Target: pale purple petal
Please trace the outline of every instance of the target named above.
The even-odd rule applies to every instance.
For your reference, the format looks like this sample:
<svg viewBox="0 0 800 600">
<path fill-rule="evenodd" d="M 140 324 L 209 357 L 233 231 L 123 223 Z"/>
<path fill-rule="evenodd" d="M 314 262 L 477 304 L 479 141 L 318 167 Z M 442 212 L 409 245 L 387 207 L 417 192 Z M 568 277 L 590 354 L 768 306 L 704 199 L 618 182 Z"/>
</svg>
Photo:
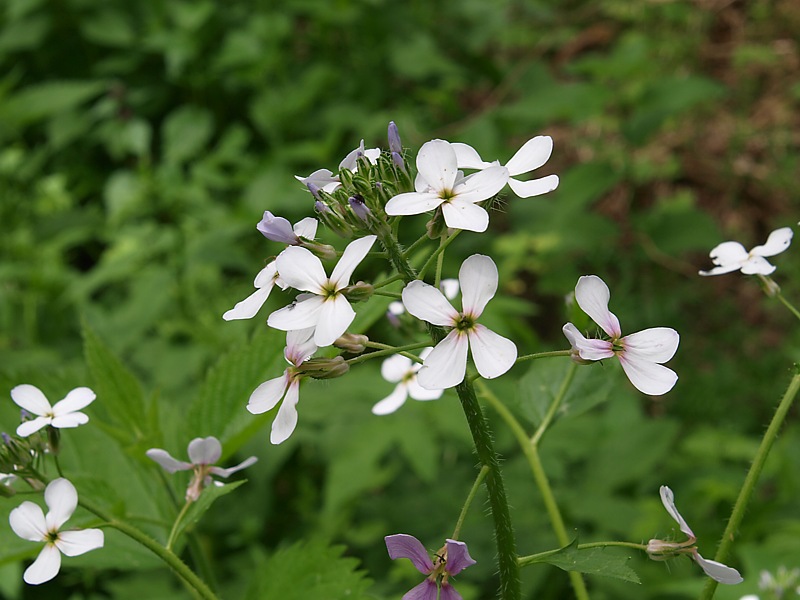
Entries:
<svg viewBox="0 0 800 600">
<path fill-rule="evenodd" d="M 416 279 L 408 284 L 402 291 L 403 304 L 408 312 L 417 318 L 435 325 L 444 326 L 453 326 L 460 318 L 460 314 L 452 306 L 439 289 Z"/>
<path fill-rule="evenodd" d="M 363 260 L 372 247 L 376 239 L 376 235 L 369 235 L 351 242 L 345 249 L 342 255 L 334 269 L 330 279 L 336 290 L 339 290 L 349 285 L 352 274 L 355 269 Z"/>
<path fill-rule="evenodd" d="M 489 216 L 486 210 L 482 207 L 478 205 L 460 198 L 456 197 L 442 204 L 442 211 L 445 223 L 449 228 L 458 229 L 476 232 L 484 232 L 488 228 L 489 220 Z"/>
<path fill-rule="evenodd" d="M 465 178 L 456 185 L 453 193 L 461 200 L 473 203 L 485 200 L 495 195 L 505 186 L 508 181 L 509 177 L 508 171 L 505 167 L 497 165 L 488 167 Z"/>
<path fill-rule="evenodd" d="M 341 293 L 335 296 L 325 299 L 319 313 L 319 320 L 315 330 L 314 339 L 314 343 L 320 348 L 329 346 L 346 331 L 355 318 L 355 313 L 347 299 Z"/>
<path fill-rule="evenodd" d="M 748 258 L 748 253 L 744 247 L 740 243 L 733 241 L 728 241 L 720 244 L 711 250 L 709 255 L 715 265 L 725 266 L 730 265 L 739 265 Z"/>
<path fill-rule="evenodd" d="M 443 389 L 433 390 L 424 388 L 420 386 L 415 375 L 415 377 L 408 381 L 407 384 L 408 395 L 415 400 L 420 401 L 428 401 L 437 399 L 441 397 L 444 391 Z"/>
<path fill-rule="evenodd" d="M 44 395 L 39 389 L 32 385 L 26 384 L 22 384 L 13 388 L 10 393 L 12 399 L 16 404 L 30 413 L 39 416 L 47 415 L 53 411 L 50 404 Z"/>
<path fill-rule="evenodd" d="M 285 331 L 304 329 L 315 327 L 318 323 L 320 317 L 319 315 L 325 299 L 321 296 L 313 296 L 304 300 L 295 302 L 270 314 L 266 323 L 272 328 Z"/>
<path fill-rule="evenodd" d="M 435 582 L 426 578 L 424 581 L 413 588 L 403 596 L 401 600 L 437 600 L 437 586 Z"/>
<path fill-rule="evenodd" d="M 677 374 L 669 368 L 634 355 L 629 356 L 626 352 L 618 355 L 624 371 L 631 382 L 642 393 L 650 395 L 663 395 L 673 388 L 678 378 Z"/>
<path fill-rule="evenodd" d="M 786 250 L 791 243 L 793 235 L 792 229 L 788 227 L 784 227 L 771 232 L 765 244 L 754 247 L 749 254 L 764 257 L 773 256 Z"/>
<path fill-rule="evenodd" d="M 413 364 L 412 360 L 400 354 L 396 354 L 382 361 L 381 370 L 381 376 L 387 381 L 394 383 L 401 381 L 412 368 Z"/>
<path fill-rule="evenodd" d="M 529 172 L 543 166 L 549 159 L 551 155 L 553 147 L 553 142 L 551 136 L 536 136 L 525 143 L 505 165 L 511 176 L 515 176 Z"/>
<path fill-rule="evenodd" d="M 270 439 L 271 443 L 276 445 L 281 443 L 290 437 L 296 427 L 298 417 L 296 407 L 299 400 L 299 380 L 294 380 L 289 385 L 284 399 L 273 422 L 271 432 Z"/>
<path fill-rule="evenodd" d="M 324 295 L 324 288 L 327 284 L 328 280 L 320 259 L 305 248 L 294 246 L 290 246 L 280 253 L 276 259 L 277 270 L 284 282 L 295 289 Z"/>
<path fill-rule="evenodd" d="M 315 238 L 318 226 L 318 220 L 312 217 L 306 217 L 295 224 L 293 227 L 294 234 L 308 240 L 312 240 Z"/>
<path fill-rule="evenodd" d="M 610 297 L 610 292 L 606 284 L 597 275 L 581 276 L 575 288 L 575 298 L 581 309 L 608 335 L 613 338 L 617 338 L 622 334 L 618 318 L 607 308 Z"/>
<path fill-rule="evenodd" d="M 38 542 L 46 540 L 48 535 L 48 531 L 43 510 L 36 504 L 29 501 L 25 501 L 19 506 L 11 511 L 9 517 L 9 522 L 12 529 L 17 536 L 26 540 Z"/>
<path fill-rule="evenodd" d="M 451 143 L 451 147 L 455 152 L 457 160 L 457 167 L 460 169 L 483 169 L 492 165 L 492 163 L 483 161 L 477 151 L 471 146 L 464 143 L 457 142 Z"/>
<path fill-rule="evenodd" d="M 22 437 L 26 437 L 50 424 L 52 420 L 50 417 L 38 417 L 32 420 L 24 422 L 17 427 L 16 434 Z"/>
<path fill-rule="evenodd" d="M 462 296 L 463 314 L 476 318 L 480 316 L 489 300 L 495 295 L 498 284 L 498 271 L 496 265 L 490 257 L 476 254 L 467 258 L 462 264 L 459 271 L 459 280 Z"/>
<path fill-rule="evenodd" d="M 516 345 L 510 340 L 498 334 L 479 324 L 475 324 L 474 328 L 468 332 L 469 343 L 474 363 L 480 375 L 486 379 L 493 379 L 507 372 L 514 364 L 518 356 Z"/>
<path fill-rule="evenodd" d="M 443 203 L 444 199 L 440 197 L 437 193 L 429 192 L 406 192 L 393 197 L 385 204 L 385 211 L 387 215 L 393 216 L 421 214 L 433 210 Z"/>
<path fill-rule="evenodd" d="M 89 421 L 89 417 L 85 414 L 81 412 L 72 412 L 53 418 L 51 421 L 51 426 L 57 428 L 73 428 L 86 423 Z"/>
<path fill-rule="evenodd" d="M 372 409 L 372 413 L 380 416 L 390 414 L 394 412 L 404 404 L 408 396 L 408 389 L 406 384 L 401 382 L 397 384 L 392 393 L 374 405 Z"/>
<path fill-rule="evenodd" d="M 635 356 L 652 362 L 661 363 L 667 362 L 674 356 L 679 344 L 679 334 L 674 329 L 665 327 L 655 327 L 625 336 L 620 341 L 624 348 L 625 355 L 629 358 Z"/>
<path fill-rule="evenodd" d="M 192 464 L 188 462 L 180 461 L 174 458 L 165 450 L 157 448 L 146 450 L 146 456 L 157 463 L 169 473 L 174 473 L 183 470 L 189 470 L 193 468 Z"/>
<path fill-rule="evenodd" d="M 226 478 L 236 472 L 248 467 L 257 462 L 257 457 L 251 456 L 235 466 L 227 468 L 213 467 L 210 469 L 210 473 L 220 477 Z"/>
<path fill-rule="evenodd" d="M 450 539 L 447 539 L 446 543 L 447 551 L 447 556 L 446 571 L 453 577 L 469 566 L 476 564 L 476 562 L 469 554 L 467 544 L 463 542 Z"/>
<path fill-rule="evenodd" d="M 424 143 L 417 156 L 416 161 L 419 173 L 430 186 L 437 191 L 452 191 L 457 175 L 457 164 L 456 153 L 448 142 L 438 139 Z"/>
<path fill-rule="evenodd" d="M 570 322 L 569 322 L 562 327 L 562 331 L 567 338 L 573 350 L 579 350 L 579 345 L 584 342 L 588 341 L 586 337 Z"/>
<path fill-rule="evenodd" d="M 26 570 L 23 575 L 23 580 L 30 585 L 38 585 L 54 578 L 59 573 L 61 562 L 61 554 L 57 548 L 50 544 L 46 544 L 36 559 Z"/>
<path fill-rule="evenodd" d="M 454 329 L 440 342 L 427 357 L 423 366 L 417 374 L 417 382 L 425 389 L 444 389 L 456 386 L 463 381 L 465 375 L 467 356 L 469 345 L 468 336 Z"/>
<path fill-rule="evenodd" d="M 508 185 L 517 196 L 521 198 L 535 197 L 552 191 L 557 189 L 560 181 L 558 175 L 550 175 L 541 178 L 525 181 L 521 181 L 513 178 L 509 178 Z"/>
<path fill-rule="evenodd" d="M 223 319 L 227 321 L 245 319 L 249 319 L 256 315 L 268 298 L 274 285 L 270 284 L 258 289 L 249 296 L 243 300 L 238 302 L 234 307 L 223 314 Z"/>
<path fill-rule="evenodd" d="M 318 169 L 305 178 L 299 176 L 295 176 L 295 178 L 307 186 L 310 183 L 318 187 L 323 189 L 327 186 L 332 185 L 339 186 L 338 176 L 334 176 L 332 172 L 328 169 Z"/>
<path fill-rule="evenodd" d="M 776 267 L 770 263 L 765 258 L 755 255 L 749 258 L 740 265 L 741 272 L 748 275 L 755 274 L 768 275 L 772 273 L 776 270 Z"/>
<path fill-rule="evenodd" d="M 284 350 L 284 355 L 287 361 L 295 366 L 299 366 L 314 354 L 319 349 L 314 342 L 314 336 L 315 328 L 310 328 L 287 331 L 286 342 L 286 347 Z"/>
<path fill-rule="evenodd" d="M 693 555 L 695 560 L 709 577 L 722 584 L 733 585 L 741 583 L 744 579 L 737 570 L 733 568 L 713 560 L 704 559 L 696 550 Z"/>
<path fill-rule="evenodd" d="M 463 600 L 462 596 L 456 591 L 454 587 L 447 582 L 443 582 L 441 586 L 441 592 L 440 590 L 439 600 Z"/>
<path fill-rule="evenodd" d="M 696 536 L 676 508 L 674 500 L 674 495 L 671 489 L 667 486 L 661 485 L 659 492 L 662 503 L 667 511 L 674 520 L 679 524 L 680 530 L 690 538 L 694 540 Z"/>
<path fill-rule="evenodd" d="M 53 407 L 53 415 L 60 416 L 71 412 L 78 411 L 92 403 L 96 397 L 95 393 L 88 387 L 79 387 L 69 392 L 65 398 L 58 402 Z"/>
<path fill-rule="evenodd" d="M 66 556 L 77 556 L 87 552 L 104 546 L 104 534 L 102 530 L 98 529 L 87 529 L 85 530 L 65 531 L 59 533 L 58 538 L 55 543 L 56 547 Z"/>
<path fill-rule="evenodd" d="M 265 211 L 261 220 L 257 225 L 257 230 L 268 239 L 274 241 L 287 244 L 295 244 L 299 241 L 290 223 L 287 219 L 273 215 L 270 211 Z"/>
<path fill-rule="evenodd" d="M 251 395 L 246 408 L 251 414 L 261 414 L 270 410 L 276 406 L 283 396 L 290 382 L 288 368 L 281 377 L 275 378 L 267 381 L 259 385 Z"/>
<path fill-rule="evenodd" d="M 73 484 L 65 478 L 59 478 L 50 482 L 45 489 L 44 496 L 45 502 L 49 509 L 45 517 L 46 524 L 49 531 L 53 531 L 57 530 L 69 519 L 76 509 L 78 501 L 78 497 L 77 492 Z"/>
<path fill-rule="evenodd" d="M 572 349 L 577 351 L 580 357 L 585 360 L 600 360 L 614 356 L 611 342 L 603 340 L 588 339 L 571 323 L 567 323 L 562 327 L 562 331 L 570 342 Z"/>
<path fill-rule="evenodd" d="M 425 548 L 419 540 L 413 536 L 406 534 L 395 534 L 384 537 L 390 559 L 394 560 L 400 558 L 408 558 L 420 572 L 427 575 L 435 568 Z"/>
<path fill-rule="evenodd" d="M 212 436 L 204 438 L 194 438 L 188 445 L 188 455 L 191 462 L 196 465 L 213 465 L 221 458 L 222 448 L 220 441 Z"/>
</svg>

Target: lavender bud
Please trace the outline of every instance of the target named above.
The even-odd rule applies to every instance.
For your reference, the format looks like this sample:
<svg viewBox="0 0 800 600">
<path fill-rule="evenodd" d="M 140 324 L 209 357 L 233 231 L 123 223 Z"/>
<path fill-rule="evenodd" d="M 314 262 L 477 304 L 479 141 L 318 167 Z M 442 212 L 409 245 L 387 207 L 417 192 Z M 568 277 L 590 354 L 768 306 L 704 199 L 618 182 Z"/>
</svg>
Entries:
<svg viewBox="0 0 800 600">
<path fill-rule="evenodd" d="M 362 195 L 356 194 L 348 199 L 351 208 L 356 215 L 363 221 L 367 223 L 372 214 L 370 210 L 366 205 Z"/>
<path fill-rule="evenodd" d="M 402 154 L 402 144 L 399 133 L 398 129 L 394 121 L 390 121 L 388 128 L 388 140 L 390 152 L 400 154 Z"/>
<path fill-rule="evenodd" d="M 396 166 L 405 173 L 407 173 L 405 162 L 401 154 L 397 152 L 392 152 L 391 155 L 393 161 Z"/>
<path fill-rule="evenodd" d="M 320 188 L 316 185 L 314 183 L 308 182 L 306 184 L 307 188 L 312 195 L 313 195 L 316 200 L 320 200 L 319 191 L 320 193 Z"/>
<path fill-rule="evenodd" d="M 320 200 L 315 200 L 315 210 L 322 215 L 332 213 L 331 209 L 325 203 Z"/>
<path fill-rule="evenodd" d="M 290 222 L 284 218 L 275 216 L 269 211 L 265 211 L 262 220 L 257 224 L 257 228 L 267 239 L 291 245 L 297 245 L 300 241 L 298 237 L 294 232 Z"/>
</svg>

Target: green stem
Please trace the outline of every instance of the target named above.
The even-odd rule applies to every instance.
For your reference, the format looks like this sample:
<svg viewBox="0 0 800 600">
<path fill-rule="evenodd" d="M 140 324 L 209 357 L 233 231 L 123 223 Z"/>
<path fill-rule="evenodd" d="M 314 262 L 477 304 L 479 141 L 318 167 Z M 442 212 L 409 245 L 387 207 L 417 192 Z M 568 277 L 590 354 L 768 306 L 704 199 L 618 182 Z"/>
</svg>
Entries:
<svg viewBox="0 0 800 600">
<path fill-rule="evenodd" d="M 425 233 L 408 247 L 403 251 L 402 255 L 404 259 L 408 260 L 411 253 L 423 243 L 429 239 L 427 233 Z"/>
<path fill-rule="evenodd" d="M 568 389 L 571 384 L 578 366 L 576 363 L 572 362 L 568 371 L 564 378 L 556 396 L 550 405 L 541 423 L 534 434 L 531 438 L 530 443 L 537 448 L 542 437 L 550 425 L 562 403 Z"/>
<path fill-rule="evenodd" d="M 436 269 L 434 279 L 434 286 L 438 288 L 440 287 L 441 279 L 441 275 L 443 267 L 444 257 L 444 252 L 440 252 L 437 258 L 436 265 Z M 440 245 L 444 244 L 447 238 L 443 236 L 440 240 Z"/>
<path fill-rule="evenodd" d="M 793 314 L 796 318 L 800 319 L 800 311 L 796 308 L 784 297 L 782 293 L 778 292 L 776 296 Z"/>
<path fill-rule="evenodd" d="M 171 550 L 176 539 L 179 525 L 192 503 L 188 501 L 186 501 L 177 516 L 174 522 L 169 535 L 166 546 L 167 550 Z"/>
<path fill-rule="evenodd" d="M 800 365 L 795 364 L 795 374 L 782 398 L 766 431 L 749 470 L 731 513 L 729 520 L 714 558 L 718 562 L 725 562 L 727 558 L 748 504 L 754 492 L 756 484 L 774 442 L 789 410 L 800 388 Z M 714 595 L 718 582 L 709 578 L 700 596 L 700 600 L 710 600 Z"/>
<path fill-rule="evenodd" d="M 380 350 L 361 355 L 344 361 L 349 364 L 355 364 L 372 359 L 395 354 L 400 354 L 420 363 L 423 361 L 419 357 L 408 353 L 407 351 L 426 347 L 430 345 L 430 341 L 425 341 L 407 345 L 395 347 L 374 342 L 367 342 L 366 346 L 372 348 L 379 348 Z"/>
<path fill-rule="evenodd" d="M 621 547 L 632 548 L 637 550 L 646 551 L 647 546 L 643 544 L 639 544 L 631 542 L 617 541 L 602 541 L 580 544 L 576 545 L 578 550 L 585 550 L 594 548 L 617 547 Z M 523 567 L 540 562 L 544 559 L 561 551 L 560 548 L 518 558 L 518 566 Z"/>
<path fill-rule="evenodd" d="M 377 290 L 378 289 L 386 286 L 390 284 L 403 279 L 402 275 L 398 273 L 379 283 L 373 285 L 373 289 Z"/>
<path fill-rule="evenodd" d="M 439 246 L 428 258 L 419 271 L 419 274 L 414 278 L 419 279 L 423 279 L 426 272 L 438 257 L 456 237 L 460 234 L 461 230 L 457 230 L 442 242 Z M 390 258 L 392 258 L 392 253 L 389 251 Z"/>
<path fill-rule="evenodd" d="M 391 292 L 374 289 L 373 293 L 374 295 L 388 297 L 399 301 L 402 297 L 400 293 L 396 292 Z"/>
<path fill-rule="evenodd" d="M 451 539 L 455 540 L 459 540 L 460 531 L 469 508 L 479 488 L 489 471 L 488 467 L 484 465 L 479 472 L 465 501 L 458 519 Z"/>
<path fill-rule="evenodd" d="M 550 351 L 530 354 L 521 356 L 516 359 L 516 363 L 520 363 L 529 360 L 533 360 L 543 358 L 566 356 L 571 356 L 571 350 L 559 350 L 557 351 Z"/>
</svg>

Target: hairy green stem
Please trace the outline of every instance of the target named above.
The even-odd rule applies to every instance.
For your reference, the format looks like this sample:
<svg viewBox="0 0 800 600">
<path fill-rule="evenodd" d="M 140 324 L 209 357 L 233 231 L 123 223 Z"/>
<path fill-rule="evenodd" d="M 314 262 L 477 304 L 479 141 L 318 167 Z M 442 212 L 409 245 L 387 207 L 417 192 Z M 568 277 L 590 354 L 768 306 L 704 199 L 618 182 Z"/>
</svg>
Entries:
<svg viewBox="0 0 800 600">
<path fill-rule="evenodd" d="M 515 364 L 530 360 L 544 358 L 566 356 L 571 356 L 571 350 L 559 350 L 557 351 L 550 351 L 530 354 L 521 356 L 517 358 Z"/>
<path fill-rule="evenodd" d="M 458 540 L 463 523 L 469 508 L 479 488 L 489 471 L 488 467 L 484 465 L 479 472 L 465 501 L 453 532 L 451 539 Z"/>
<path fill-rule="evenodd" d="M 775 412 L 773 417 L 763 437 L 735 503 L 715 556 L 714 560 L 718 562 L 726 561 L 748 504 L 754 492 L 756 484 L 774 442 L 790 408 L 800 388 L 800 365 L 794 365 L 795 373 Z M 716 580 L 709 579 L 701 593 L 700 600 L 710 600 L 714 595 L 718 584 Z"/>
<path fill-rule="evenodd" d="M 643 544 L 639 544 L 631 542 L 617 541 L 603 541 L 580 544 L 575 547 L 579 550 L 586 550 L 594 548 L 619 547 L 633 548 L 637 550 L 646 551 L 647 546 Z M 519 557 L 518 562 L 519 566 L 523 567 L 542 562 L 545 559 L 560 552 L 561 548 L 551 550 L 542 552 L 527 556 Z"/>
</svg>

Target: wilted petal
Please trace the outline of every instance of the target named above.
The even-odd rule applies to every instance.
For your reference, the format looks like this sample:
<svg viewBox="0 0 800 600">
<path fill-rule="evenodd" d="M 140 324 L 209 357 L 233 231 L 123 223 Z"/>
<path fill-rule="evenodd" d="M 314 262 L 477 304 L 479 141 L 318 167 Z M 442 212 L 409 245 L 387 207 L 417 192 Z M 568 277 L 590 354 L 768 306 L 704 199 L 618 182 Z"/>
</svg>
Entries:
<svg viewBox="0 0 800 600">
<path fill-rule="evenodd" d="M 376 239 L 376 235 L 369 235 L 351 242 L 345 249 L 342 255 L 334 269 L 330 279 L 336 290 L 341 289 L 349 285 L 350 279 L 354 270 L 363 260 L 373 245 Z"/>
<path fill-rule="evenodd" d="M 319 315 L 325 299 L 321 296 L 312 296 L 303 300 L 298 300 L 291 304 L 270 314 L 267 323 L 271 328 L 286 331 L 311 328 L 316 326 L 319 320 Z"/>
<path fill-rule="evenodd" d="M 223 314 L 223 319 L 227 321 L 245 319 L 249 319 L 256 315 L 268 298 L 274 285 L 270 284 L 259 289 L 243 300 L 237 303 L 234 307 Z"/>
<path fill-rule="evenodd" d="M 463 542 L 450 539 L 447 539 L 446 545 L 447 549 L 447 556 L 446 571 L 453 577 L 469 566 L 476 564 L 476 562 L 469 554 L 467 544 Z"/>
<path fill-rule="evenodd" d="M 714 264 L 723 266 L 730 265 L 739 265 L 748 258 L 748 253 L 742 244 L 734 241 L 728 241 L 720 244 L 711 250 L 709 255 Z"/>
<path fill-rule="evenodd" d="M 462 293 L 463 314 L 476 318 L 480 316 L 489 300 L 495 295 L 498 283 L 498 273 L 496 265 L 490 257 L 476 254 L 467 258 L 462 264 L 459 271 L 459 281 Z"/>
<path fill-rule="evenodd" d="M 750 252 L 751 255 L 762 256 L 762 257 L 773 256 L 786 250 L 790 245 L 793 235 L 792 229 L 788 227 L 784 227 L 771 232 L 765 244 L 754 247 Z"/>
<path fill-rule="evenodd" d="M 457 160 L 457 167 L 460 169 L 483 169 L 492 165 L 492 163 L 483 161 L 477 151 L 471 146 L 464 143 L 456 142 L 450 145 L 455 152 Z"/>
<path fill-rule="evenodd" d="M 61 554 L 57 548 L 50 544 L 46 544 L 36 559 L 26 570 L 23 575 L 23 580 L 30 585 L 38 585 L 54 578 L 59 573 L 61 562 Z"/>
<path fill-rule="evenodd" d="M 44 514 L 41 508 L 33 502 L 25 501 L 19 506 L 11 511 L 9 517 L 9 522 L 12 529 L 16 535 L 25 540 L 40 542 L 47 539 L 48 532 Z"/>
<path fill-rule="evenodd" d="M 507 372 L 515 363 L 517 356 L 517 349 L 515 344 L 510 340 L 498 334 L 479 324 L 475 324 L 474 328 L 468 333 L 470 347 L 475 365 L 482 378 L 493 379 Z"/>
<path fill-rule="evenodd" d="M 622 334 L 618 319 L 608 308 L 610 297 L 610 292 L 606 284 L 597 275 L 581 276 L 575 288 L 575 297 L 580 308 L 612 338 L 617 338 Z"/>
<path fill-rule="evenodd" d="M 671 359 L 677 350 L 679 342 L 679 334 L 674 329 L 666 327 L 655 327 L 625 336 L 621 341 L 628 357 L 635 356 L 652 362 L 663 363 Z"/>
<path fill-rule="evenodd" d="M 289 383 L 289 373 L 287 369 L 281 377 L 275 378 L 267 381 L 259 385 L 250 396 L 247 407 L 247 410 L 253 414 L 260 414 L 268 411 L 275 407 L 283 396 Z"/>
<path fill-rule="evenodd" d="M 437 600 L 437 586 L 435 582 L 426 578 L 424 581 L 413 588 L 403 596 L 401 600 Z"/>
<path fill-rule="evenodd" d="M 402 299 L 406 310 L 415 317 L 435 325 L 444 326 L 453 326 L 460 319 L 460 315 L 447 300 L 440 290 L 419 280 L 415 280 L 408 284 L 402 291 Z"/>
<path fill-rule="evenodd" d="M 442 204 L 442 211 L 445 223 L 449 228 L 458 229 L 476 232 L 484 232 L 488 228 L 489 216 L 486 210 L 481 206 L 457 197 L 450 200 Z"/>
<path fill-rule="evenodd" d="M 630 356 L 624 352 L 618 355 L 624 371 L 631 382 L 640 392 L 650 395 L 663 395 L 673 388 L 678 378 L 677 374 L 669 368 L 634 355 Z"/>
<path fill-rule="evenodd" d="M 373 406 L 372 413 L 380 416 L 390 414 L 394 412 L 404 404 L 408 396 L 408 390 L 406 384 L 401 382 L 397 384 L 395 388 L 390 395 L 384 398 Z"/>
<path fill-rule="evenodd" d="M 191 463 L 180 461 L 174 458 L 165 450 L 157 448 L 146 450 L 146 456 L 157 463 L 169 473 L 174 473 L 183 470 L 189 470 L 194 467 Z"/>
<path fill-rule="evenodd" d="M 58 402 L 53 407 L 53 415 L 60 416 L 71 412 L 78 411 L 92 403 L 96 397 L 94 392 L 89 387 L 79 387 L 69 392 L 65 398 Z"/>
<path fill-rule="evenodd" d="M 418 371 L 417 380 L 421 387 L 428 389 L 444 389 L 456 386 L 463 381 L 466 369 L 467 354 L 469 346 L 468 336 L 454 329 L 434 348 L 425 360 L 423 367 Z"/>
<path fill-rule="evenodd" d="M 512 178 L 508 179 L 508 185 L 517 196 L 521 198 L 533 197 L 544 194 L 557 189 L 560 181 L 558 175 L 550 175 L 545 177 L 526 181 L 522 181 Z"/>
<path fill-rule="evenodd" d="M 737 570 L 716 561 L 705 559 L 695 550 L 694 557 L 695 560 L 709 577 L 720 583 L 730 585 L 742 583 L 743 578 Z"/>
<path fill-rule="evenodd" d="M 204 438 L 195 438 L 191 440 L 188 446 L 188 455 L 191 462 L 196 465 L 213 465 L 221 458 L 222 448 L 220 441 L 212 436 Z"/>
<path fill-rule="evenodd" d="M 85 529 L 87 530 L 65 531 L 59 533 L 58 538 L 55 544 L 58 549 L 67 556 L 77 556 L 87 552 L 104 546 L 104 534 L 102 530 L 98 529 Z"/>
<path fill-rule="evenodd" d="M 437 139 L 425 143 L 421 148 L 416 159 L 419 174 L 432 188 L 438 191 L 452 191 L 457 175 L 457 162 L 456 153 L 448 142 Z"/>
<path fill-rule="evenodd" d="M 53 418 L 51 422 L 51 426 L 57 428 L 73 428 L 86 423 L 89 421 L 89 417 L 85 414 L 81 412 L 72 412 Z"/>
<path fill-rule="evenodd" d="M 22 384 L 13 388 L 10 393 L 12 399 L 18 406 L 35 415 L 42 416 L 50 413 L 52 409 L 50 404 L 44 395 L 39 389 L 32 385 L 26 384 Z"/>
<path fill-rule="evenodd" d="M 400 354 L 395 354 L 382 362 L 381 369 L 381 374 L 384 379 L 390 382 L 395 383 L 401 381 L 406 374 L 411 371 L 413 363 L 412 360 Z"/>
<path fill-rule="evenodd" d="M 443 203 L 444 199 L 440 197 L 437 193 L 429 192 L 406 192 L 393 197 L 385 204 L 385 211 L 387 215 L 393 216 L 421 214 L 433 210 Z"/>
<path fill-rule="evenodd" d="M 509 177 L 508 171 L 505 167 L 497 165 L 488 167 L 465 178 L 458 183 L 452 192 L 461 200 L 473 203 L 485 200 L 495 195 L 505 186 L 508 181 Z"/>
<path fill-rule="evenodd" d="M 319 319 L 315 330 L 314 339 L 314 343 L 320 348 L 329 346 L 344 333 L 355 318 L 355 313 L 347 299 L 342 294 L 338 294 L 324 300 L 319 313 Z"/>
<path fill-rule="evenodd" d="M 26 437 L 46 426 L 50 424 L 52 419 L 49 417 L 38 417 L 30 421 L 25 421 L 18 426 L 15 433 L 21 437 Z"/>
<path fill-rule="evenodd" d="M 661 486 L 659 491 L 662 503 L 667 511 L 674 520 L 679 524 L 680 530 L 690 538 L 694 540 L 696 536 L 678 511 L 675 505 L 673 491 L 667 486 Z"/>
<path fill-rule="evenodd" d="M 776 270 L 776 267 L 770 263 L 764 258 L 760 256 L 754 255 L 741 264 L 741 272 L 744 274 L 755 274 L 768 275 L 772 273 Z"/>
<path fill-rule="evenodd" d="M 284 400 L 272 425 L 270 440 L 272 444 L 278 445 L 290 437 L 296 427 L 298 417 L 296 407 L 299 400 L 299 380 L 294 380 L 289 385 Z"/>
<path fill-rule="evenodd" d="M 536 169 L 544 165 L 549 159 L 551 155 L 553 147 L 553 142 L 551 136 L 536 136 L 525 143 L 505 165 L 511 176 L 523 174 Z"/>
<path fill-rule="evenodd" d="M 320 259 L 305 248 L 294 246 L 290 246 L 280 253 L 276 259 L 276 266 L 281 278 L 292 288 L 317 294 L 324 293 L 324 286 L 329 283 Z"/>
<path fill-rule="evenodd" d="M 420 541 L 413 536 L 406 534 L 395 534 L 384 537 L 390 559 L 394 560 L 400 558 L 408 558 L 420 572 L 427 575 L 433 570 L 434 566 L 426 550 Z"/>
<path fill-rule="evenodd" d="M 49 511 L 45 517 L 45 521 L 49 531 L 57 530 L 69 519 L 76 509 L 78 501 L 78 497 L 77 492 L 73 484 L 65 478 L 59 478 L 50 482 L 47 486 L 44 493 L 45 502 L 49 509 Z"/>
<path fill-rule="evenodd" d="M 210 473 L 220 477 L 226 478 L 238 471 L 248 467 L 257 462 L 257 457 L 251 456 L 235 466 L 227 468 L 213 467 L 210 469 Z"/>
</svg>

